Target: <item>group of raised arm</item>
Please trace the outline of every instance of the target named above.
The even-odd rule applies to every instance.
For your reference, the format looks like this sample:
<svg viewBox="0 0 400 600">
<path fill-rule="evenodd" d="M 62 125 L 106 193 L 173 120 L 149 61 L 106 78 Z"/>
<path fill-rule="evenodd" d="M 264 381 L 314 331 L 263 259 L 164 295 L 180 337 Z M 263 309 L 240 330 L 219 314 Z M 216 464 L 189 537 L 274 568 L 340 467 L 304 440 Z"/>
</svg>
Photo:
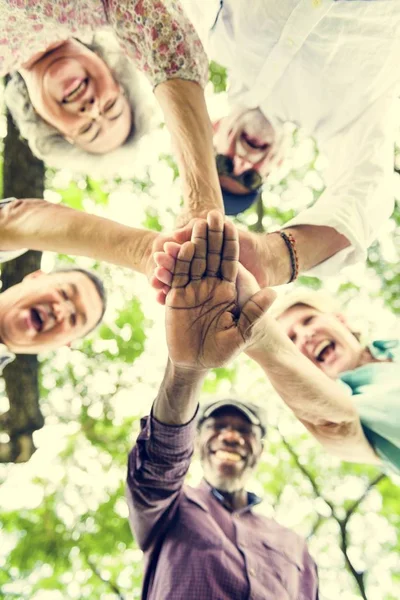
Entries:
<svg viewBox="0 0 400 600">
<path fill-rule="evenodd" d="M 283 5 L 267 0 L 229 2 L 182 0 L 183 7 L 173 0 L 87 0 L 72 10 L 69 3 L 39 1 L 31 3 L 2 2 L 0 20 L 8 44 L 0 59 L 1 74 L 12 73 L 5 94 L 10 112 L 34 153 L 51 165 L 77 167 L 95 174 L 134 174 L 135 151 L 152 124 L 153 100 L 142 74 L 150 81 L 170 135 L 181 178 L 184 204 L 174 232 L 162 234 L 121 224 L 37 198 L 7 198 L 0 202 L 0 262 L 12 259 L 30 249 L 84 256 L 131 269 L 148 277 L 158 302 L 165 305 L 169 358 L 164 380 L 129 459 L 128 496 L 132 529 L 147 558 L 143 597 L 152 600 L 318 598 L 317 571 L 303 541 L 291 531 L 251 511 L 259 499 L 244 488 L 261 454 L 267 422 L 261 408 L 236 399 L 219 400 L 199 409 L 198 400 L 206 371 L 224 365 L 243 351 L 260 365 L 280 397 L 324 448 L 344 460 L 369 463 L 400 472 L 400 429 L 397 425 L 400 341 L 378 340 L 364 346 L 331 297 L 301 289 L 276 299 L 271 287 L 294 281 L 300 273 L 313 269 L 317 275 L 328 275 L 361 260 L 394 206 L 391 179 L 395 128 L 391 116 L 398 74 L 399 39 L 385 35 L 387 24 L 400 23 L 400 10 L 395 2 L 315 2 L 291 0 Z M 79 268 L 34 275 L 0 294 L 0 370 L 18 353 L 37 353 L 64 345 L 92 331 L 106 310 L 104 288 L 96 276 Z M 318 200 L 277 231 L 259 234 L 237 229 L 224 215 L 240 214 L 256 201 L 268 176 L 284 162 L 286 146 L 283 122 L 293 121 L 313 135 L 329 162 L 324 173 L 326 188 Z M 228 68 L 232 113 L 211 125 L 204 96 L 208 64 L 200 37 L 209 55 Z M 197 489 L 183 485 L 196 440 L 205 477 Z"/>
</svg>

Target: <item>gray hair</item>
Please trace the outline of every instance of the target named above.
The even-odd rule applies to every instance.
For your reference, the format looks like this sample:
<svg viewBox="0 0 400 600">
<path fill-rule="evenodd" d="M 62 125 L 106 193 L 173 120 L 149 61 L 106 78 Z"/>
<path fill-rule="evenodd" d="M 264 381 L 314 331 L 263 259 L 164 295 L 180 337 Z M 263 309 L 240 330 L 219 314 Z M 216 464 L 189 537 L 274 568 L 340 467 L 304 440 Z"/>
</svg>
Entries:
<svg viewBox="0 0 400 600">
<path fill-rule="evenodd" d="M 90 44 L 84 44 L 102 58 L 124 90 L 127 98 L 134 111 L 134 128 L 124 145 L 106 154 L 92 154 L 69 143 L 58 130 L 43 120 L 36 112 L 31 103 L 25 82 L 19 73 L 14 73 L 6 87 L 5 94 L 5 102 L 22 136 L 27 142 L 33 154 L 50 166 L 57 168 L 68 168 L 76 172 L 88 174 L 96 178 L 104 178 L 116 176 L 132 177 L 134 168 L 133 160 L 139 151 L 138 144 L 140 139 L 161 121 L 150 86 L 143 74 L 138 71 L 132 59 L 126 56 L 115 36 L 110 31 L 102 31 L 95 34 Z"/>
</svg>

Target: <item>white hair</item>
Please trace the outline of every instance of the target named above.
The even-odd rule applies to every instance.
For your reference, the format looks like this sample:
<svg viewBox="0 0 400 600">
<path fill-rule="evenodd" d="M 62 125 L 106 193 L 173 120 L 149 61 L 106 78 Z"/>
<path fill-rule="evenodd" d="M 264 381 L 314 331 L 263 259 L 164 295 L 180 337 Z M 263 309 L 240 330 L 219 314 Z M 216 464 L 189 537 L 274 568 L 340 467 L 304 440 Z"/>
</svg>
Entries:
<svg viewBox="0 0 400 600">
<path fill-rule="evenodd" d="M 91 43 L 85 45 L 103 59 L 110 69 L 116 81 L 120 83 L 134 112 L 134 130 L 122 146 L 106 154 L 92 154 L 68 142 L 59 131 L 42 119 L 36 112 L 31 103 L 25 82 L 19 73 L 14 73 L 6 87 L 5 100 L 7 107 L 22 136 L 27 142 L 33 154 L 50 166 L 57 168 L 68 168 L 76 172 L 88 174 L 95 178 L 106 178 L 115 176 L 132 177 L 134 170 L 134 159 L 139 153 L 139 140 L 159 123 L 161 119 L 150 85 L 143 74 L 139 72 L 132 60 L 126 56 L 115 36 L 111 32 L 102 31 L 95 34 Z"/>
</svg>

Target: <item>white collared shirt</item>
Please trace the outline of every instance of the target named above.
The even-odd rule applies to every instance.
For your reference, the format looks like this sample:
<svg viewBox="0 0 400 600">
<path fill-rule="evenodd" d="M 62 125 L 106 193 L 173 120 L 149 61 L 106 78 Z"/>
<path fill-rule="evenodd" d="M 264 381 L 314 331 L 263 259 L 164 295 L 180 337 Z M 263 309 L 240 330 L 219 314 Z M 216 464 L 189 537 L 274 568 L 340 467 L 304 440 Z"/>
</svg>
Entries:
<svg viewBox="0 0 400 600">
<path fill-rule="evenodd" d="M 229 94 L 231 102 L 253 108 L 258 106 L 272 123 L 291 121 L 302 127 L 316 139 L 320 150 L 329 161 L 324 174 L 326 189 L 315 204 L 292 219 L 285 226 L 306 224 L 330 226 L 348 238 L 352 245 L 312 270 L 315 275 L 337 273 L 340 268 L 365 259 L 368 246 L 374 241 L 382 224 L 390 217 L 394 203 L 393 171 L 394 143 L 398 124 L 394 114 L 394 99 L 400 74 L 400 3 L 396 0 L 265 0 L 223 0 L 222 7 L 219 0 L 183 0 L 183 4 L 193 22 L 211 58 L 228 68 L 230 87 Z"/>
</svg>

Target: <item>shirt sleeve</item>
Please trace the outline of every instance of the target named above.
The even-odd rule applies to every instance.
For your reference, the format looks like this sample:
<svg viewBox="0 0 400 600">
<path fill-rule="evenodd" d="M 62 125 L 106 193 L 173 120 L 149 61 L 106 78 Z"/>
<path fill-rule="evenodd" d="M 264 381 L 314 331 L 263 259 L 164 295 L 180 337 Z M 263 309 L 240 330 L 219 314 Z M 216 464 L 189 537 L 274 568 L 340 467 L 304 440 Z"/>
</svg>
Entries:
<svg viewBox="0 0 400 600">
<path fill-rule="evenodd" d="M 393 168 L 396 125 L 394 110 L 393 94 L 391 93 L 374 102 L 359 118 L 322 145 L 322 149 L 329 162 L 329 166 L 325 174 L 326 188 L 316 203 L 310 208 L 302 212 L 284 226 L 311 225 L 332 227 L 350 241 L 351 246 L 342 250 L 332 257 L 310 270 L 310 274 L 320 277 L 337 273 L 342 268 L 366 260 L 368 246 L 376 239 L 382 225 L 389 219 L 394 207 L 394 177 Z"/>
<path fill-rule="evenodd" d="M 185 476 L 188 470 L 193 452 L 193 447 L 196 425 L 196 418 L 186 425 L 178 426 L 164 425 L 150 416 L 142 419 L 141 424 L 142 428 L 136 443 L 129 456 L 128 462 L 127 495 L 130 525 L 135 538 L 143 551 L 150 551 L 156 544 L 172 520 L 177 508 Z"/>
<path fill-rule="evenodd" d="M 303 569 L 301 573 L 301 579 L 299 600 L 318 600 L 319 598 L 318 572 L 316 564 L 309 553 L 307 547 L 304 548 Z"/>
<path fill-rule="evenodd" d="M 208 80 L 208 61 L 202 45 L 198 36 L 190 22 L 186 17 L 178 1 L 174 0 L 108 0 L 105 4 L 108 20 L 110 24 L 126 50 L 134 59 L 139 68 L 146 75 L 153 87 L 169 79 L 178 78 L 198 82 L 203 88 Z"/>
</svg>

